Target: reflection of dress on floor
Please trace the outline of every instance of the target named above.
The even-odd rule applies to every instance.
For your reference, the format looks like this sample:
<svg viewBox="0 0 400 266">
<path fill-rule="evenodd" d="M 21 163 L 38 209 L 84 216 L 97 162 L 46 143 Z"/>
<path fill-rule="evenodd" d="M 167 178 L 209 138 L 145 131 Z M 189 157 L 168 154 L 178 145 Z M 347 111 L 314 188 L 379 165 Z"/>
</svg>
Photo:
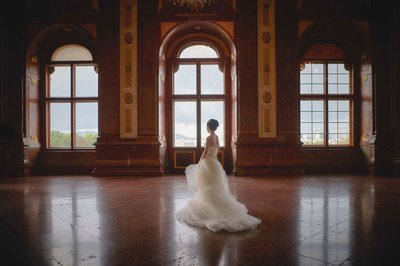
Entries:
<svg viewBox="0 0 400 266">
<path fill-rule="evenodd" d="M 208 154 L 205 158 L 200 160 L 198 164 L 193 164 L 188 166 L 185 171 L 188 189 L 196 193 L 189 199 L 185 207 L 175 213 L 178 220 L 193 226 L 207 228 L 214 232 L 222 230 L 233 232 L 246 230 L 255 228 L 261 223 L 261 219 L 248 215 L 248 211 L 244 204 L 238 202 L 231 193 L 229 188 L 226 174 L 217 158 L 218 148 L 210 145 Z"/>
</svg>

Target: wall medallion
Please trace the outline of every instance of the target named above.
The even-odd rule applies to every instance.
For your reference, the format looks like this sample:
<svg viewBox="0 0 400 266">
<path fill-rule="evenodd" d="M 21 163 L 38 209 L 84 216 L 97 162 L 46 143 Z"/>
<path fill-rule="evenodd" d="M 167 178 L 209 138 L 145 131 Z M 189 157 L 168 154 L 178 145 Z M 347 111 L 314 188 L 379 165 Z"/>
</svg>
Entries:
<svg viewBox="0 0 400 266">
<path fill-rule="evenodd" d="M 264 32 L 262 35 L 262 39 L 264 43 L 269 43 L 271 40 L 271 34 L 268 32 Z"/>
<path fill-rule="evenodd" d="M 271 93 L 267 91 L 268 92 L 264 92 L 263 95 L 263 101 L 266 103 L 270 103 L 272 99 Z"/>
<path fill-rule="evenodd" d="M 127 32 L 124 37 L 125 41 L 127 44 L 131 44 L 133 40 L 133 36 L 132 33 L 128 32 Z"/>
<path fill-rule="evenodd" d="M 127 92 L 126 94 L 125 92 L 124 99 L 126 104 L 131 104 L 133 101 L 133 94 L 129 92 Z"/>
</svg>

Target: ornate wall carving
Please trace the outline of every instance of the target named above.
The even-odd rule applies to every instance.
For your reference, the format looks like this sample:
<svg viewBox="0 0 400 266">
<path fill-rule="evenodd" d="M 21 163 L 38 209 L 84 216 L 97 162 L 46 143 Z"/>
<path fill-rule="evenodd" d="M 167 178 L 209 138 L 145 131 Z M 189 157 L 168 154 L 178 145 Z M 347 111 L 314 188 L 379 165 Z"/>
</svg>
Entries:
<svg viewBox="0 0 400 266">
<path fill-rule="evenodd" d="M 120 138 L 137 138 L 138 134 L 137 87 L 137 0 L 122 0 L 120 4 Z"/>
<path fill-rule="evenodd" d="M 259 97 L 258 105 L 259 127 L 259 137 L 264 138 L 276 138 L 276 71 L 275 48 L 275 0 L 258 0 L 257 12 L 258 14 L 258 99 Z"/>
</svg>

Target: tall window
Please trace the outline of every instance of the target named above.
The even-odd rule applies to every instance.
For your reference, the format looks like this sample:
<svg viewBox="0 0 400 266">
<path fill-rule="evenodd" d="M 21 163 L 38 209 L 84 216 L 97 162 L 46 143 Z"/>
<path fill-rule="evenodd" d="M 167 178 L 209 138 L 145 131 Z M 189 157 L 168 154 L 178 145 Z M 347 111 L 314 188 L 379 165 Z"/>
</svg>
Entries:
<svg viewBox="0 0 400 266">
<path fill-rule="evenodd" d="M 197 147 L 204 146 L 205 141 L 208 134 L 206 130 L 206 123 L 211 118 L 217 119 L 220 124 L 218 132 L 221 147 L 225 145 L 225 128 L 224 124 L 225 112 L 225 101 L 224 72 L 220 69 L 221 59 L 215 49 L 203 44 L 196 44 L 184 48 L 179 54 L 177 60 L 177 68 L 173 78 L 173 89 L 172 93 L 174 128 L 174 147 Z"/>
<path fill-rule="evenodd" d="M 85 47 L 78 45 L 70 44 L 62 46 L 55 50 L 51 59 L 51 63 L 46 66 L 46 95 L 45 99 L 46 103 L 46 126 L 47 148 L 54 149 L 89 149 L 93 148 L 98 135 L 98 81 L 97 66 L 93 62 L 93 58 L 90 52 Z"/>
<path fill-rule="evenodd" d="M 313 61 L 301 65 L 300 74 L 300 126 L 301 140 L 304 146 L 319 146 L 323 147 L 342 146 L 349 146 L 353 145 L 353 94 L 351 78 L 351 73 L 343 62 L 330 62 L 326 61 L 320 62 Z"/>
</svg>

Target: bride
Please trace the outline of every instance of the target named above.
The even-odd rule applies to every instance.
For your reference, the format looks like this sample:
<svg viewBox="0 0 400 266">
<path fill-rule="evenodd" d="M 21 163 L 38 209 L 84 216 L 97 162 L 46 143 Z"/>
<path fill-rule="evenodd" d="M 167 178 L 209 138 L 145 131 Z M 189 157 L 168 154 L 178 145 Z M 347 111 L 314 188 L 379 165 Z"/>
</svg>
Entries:
<svg viewBox="0 0 400 266">
<path fill-rule="evenodd" d="M 187 205 L 176 213 L 176 217 L 178 221 L 197 227 L 206 228 L 215 232 L 222 230 L 233 232 L 241 231 L 255 228 L 261 223 L 261 219 L 248 215 L 248 211 L 244 204 L 238 202 L 231 193 L 229 188 L 226 174 L 217 158 L 219 150 L 219 141 L 215 131 L 219 125 L 218 121 L 214 119 L 210 119 L 207 123 L 207 129 L 209 136 L 207 137 L 204 150 L 198 163 L 189 165 L 185 171 L 188 189 L 195 192 L 192 198 L 188 200 Z"/>
</svg>

